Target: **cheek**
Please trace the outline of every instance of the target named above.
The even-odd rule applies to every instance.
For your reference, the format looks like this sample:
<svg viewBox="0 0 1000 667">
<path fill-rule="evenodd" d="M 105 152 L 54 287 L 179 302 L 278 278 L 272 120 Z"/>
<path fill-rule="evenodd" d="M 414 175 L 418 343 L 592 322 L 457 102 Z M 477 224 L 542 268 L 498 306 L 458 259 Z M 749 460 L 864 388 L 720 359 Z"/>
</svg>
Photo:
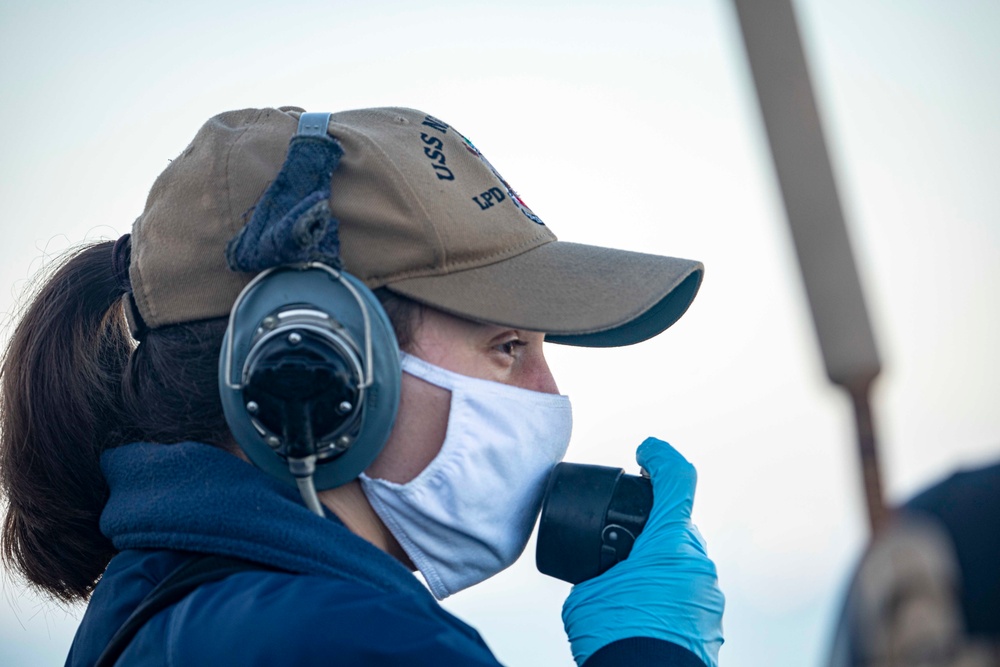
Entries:
<svg viewBox="0 0 1000 667">
<path fill-rule="evenodd" d="M 476 346 L 463 338 L 456 338 L 434 337 L 428 336 L 426 340 L 419 342 L 411 353 L 429 363 L 462 375 L 487 379 L 493 379 L 490 374 L 494 374 L 498 371 L 491 362 L 488 353 L 482 351 Z"/>
<path fill-rule="evenodd" d="M 370 477 L 383 479 L 402 484 L 410 481 L 420 474 L 436 456 L 440 450 L 445 438 L 450 408 L 451 393 L 405 373 L 402 377 L 400 405 L 394 427 L 384 448 L 366 472 Z"/>
</svg>

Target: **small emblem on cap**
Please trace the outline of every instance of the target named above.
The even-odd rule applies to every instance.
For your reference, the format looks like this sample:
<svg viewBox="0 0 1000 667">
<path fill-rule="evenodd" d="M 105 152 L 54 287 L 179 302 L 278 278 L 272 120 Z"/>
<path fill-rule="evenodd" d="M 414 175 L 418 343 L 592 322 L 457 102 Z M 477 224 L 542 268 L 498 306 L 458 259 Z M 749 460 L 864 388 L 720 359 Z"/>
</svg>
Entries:
<svg viewBox="0 0 1000 667">
<path fill-rule="evenodd" d="M 485 165 L 489 167 L 498 180 L 502 183 L 511 201 L 520 209 L 522 213 L 535 223 L 544 226 L 544 222 L 536 215 L 530 209 L 513 189 L 469 139 L 460 134 L 468 151 L 479 158 Z M 503 200 L 504 196 L 497 188 L 493 188 L 479 196 L 482 199 L 472 198 L 484 210 Z"/>
</svg>

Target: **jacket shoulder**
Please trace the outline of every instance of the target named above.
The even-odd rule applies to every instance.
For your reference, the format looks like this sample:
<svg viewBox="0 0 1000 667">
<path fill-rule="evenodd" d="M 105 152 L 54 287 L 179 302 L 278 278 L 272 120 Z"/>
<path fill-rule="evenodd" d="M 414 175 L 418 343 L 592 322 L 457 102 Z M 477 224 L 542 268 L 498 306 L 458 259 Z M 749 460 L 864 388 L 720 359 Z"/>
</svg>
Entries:
<svg viewBox="0 0 1000 667">
<path fill-rule="evenodd" d="M 380 665 L 495 665 L 499 664 L 475 630 L 447 612 L 430 597 L 383 591 L 356 582 L 320 576 L 250 570 L 201 586 L 179 603 L 154 617 L 137 635 L 123 655 L 121 665 L 137 664 L 216 665 L 223 664 L 259 665 L 290 664 L 305 666 L 337 664 Z"/>
</svg>

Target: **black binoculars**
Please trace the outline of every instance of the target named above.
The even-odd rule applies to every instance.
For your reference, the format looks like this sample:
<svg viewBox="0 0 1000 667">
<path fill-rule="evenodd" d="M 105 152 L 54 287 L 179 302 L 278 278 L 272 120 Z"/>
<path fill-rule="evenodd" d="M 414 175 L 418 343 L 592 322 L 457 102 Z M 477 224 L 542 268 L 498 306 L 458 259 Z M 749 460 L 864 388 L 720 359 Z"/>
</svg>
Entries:
<svg viewBox="0 0 1000 667">
<path fill-rule="evenodd" d="M 574 584 L 593 578 L 629 556 L 636 539 L 646 525 L 653 501 L 652 485 L 648 477 L 629 475 L 619 468 L 562 462 L 556 465 L 548 481 L 540 516 L 536 550 L 536 566 L 540 572 Z"/>
</svg>

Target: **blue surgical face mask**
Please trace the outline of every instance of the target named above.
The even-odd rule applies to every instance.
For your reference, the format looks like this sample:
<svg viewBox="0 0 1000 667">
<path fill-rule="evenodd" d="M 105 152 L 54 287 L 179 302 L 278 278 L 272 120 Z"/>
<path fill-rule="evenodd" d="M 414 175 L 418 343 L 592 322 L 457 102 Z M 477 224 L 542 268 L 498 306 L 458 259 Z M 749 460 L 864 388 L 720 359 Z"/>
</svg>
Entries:
<svg viewBox="0 0 1000 667">
<path fill-rule="evenodd" d="M 361 475 L 362 487 L 373 508 L 424 577 L 436 598 L 441 599 L 482 581 L 511 565 L 524 549 L 536 519 L 549 473 L 566 452 L 571 434 L 572 416 L 569 398 L 456 374 L 404 353 L 402 360 L 403 371 L 452 393 L 446 437 L 439 453 L 415 479 L 403 484 Z"/>
</svg>

